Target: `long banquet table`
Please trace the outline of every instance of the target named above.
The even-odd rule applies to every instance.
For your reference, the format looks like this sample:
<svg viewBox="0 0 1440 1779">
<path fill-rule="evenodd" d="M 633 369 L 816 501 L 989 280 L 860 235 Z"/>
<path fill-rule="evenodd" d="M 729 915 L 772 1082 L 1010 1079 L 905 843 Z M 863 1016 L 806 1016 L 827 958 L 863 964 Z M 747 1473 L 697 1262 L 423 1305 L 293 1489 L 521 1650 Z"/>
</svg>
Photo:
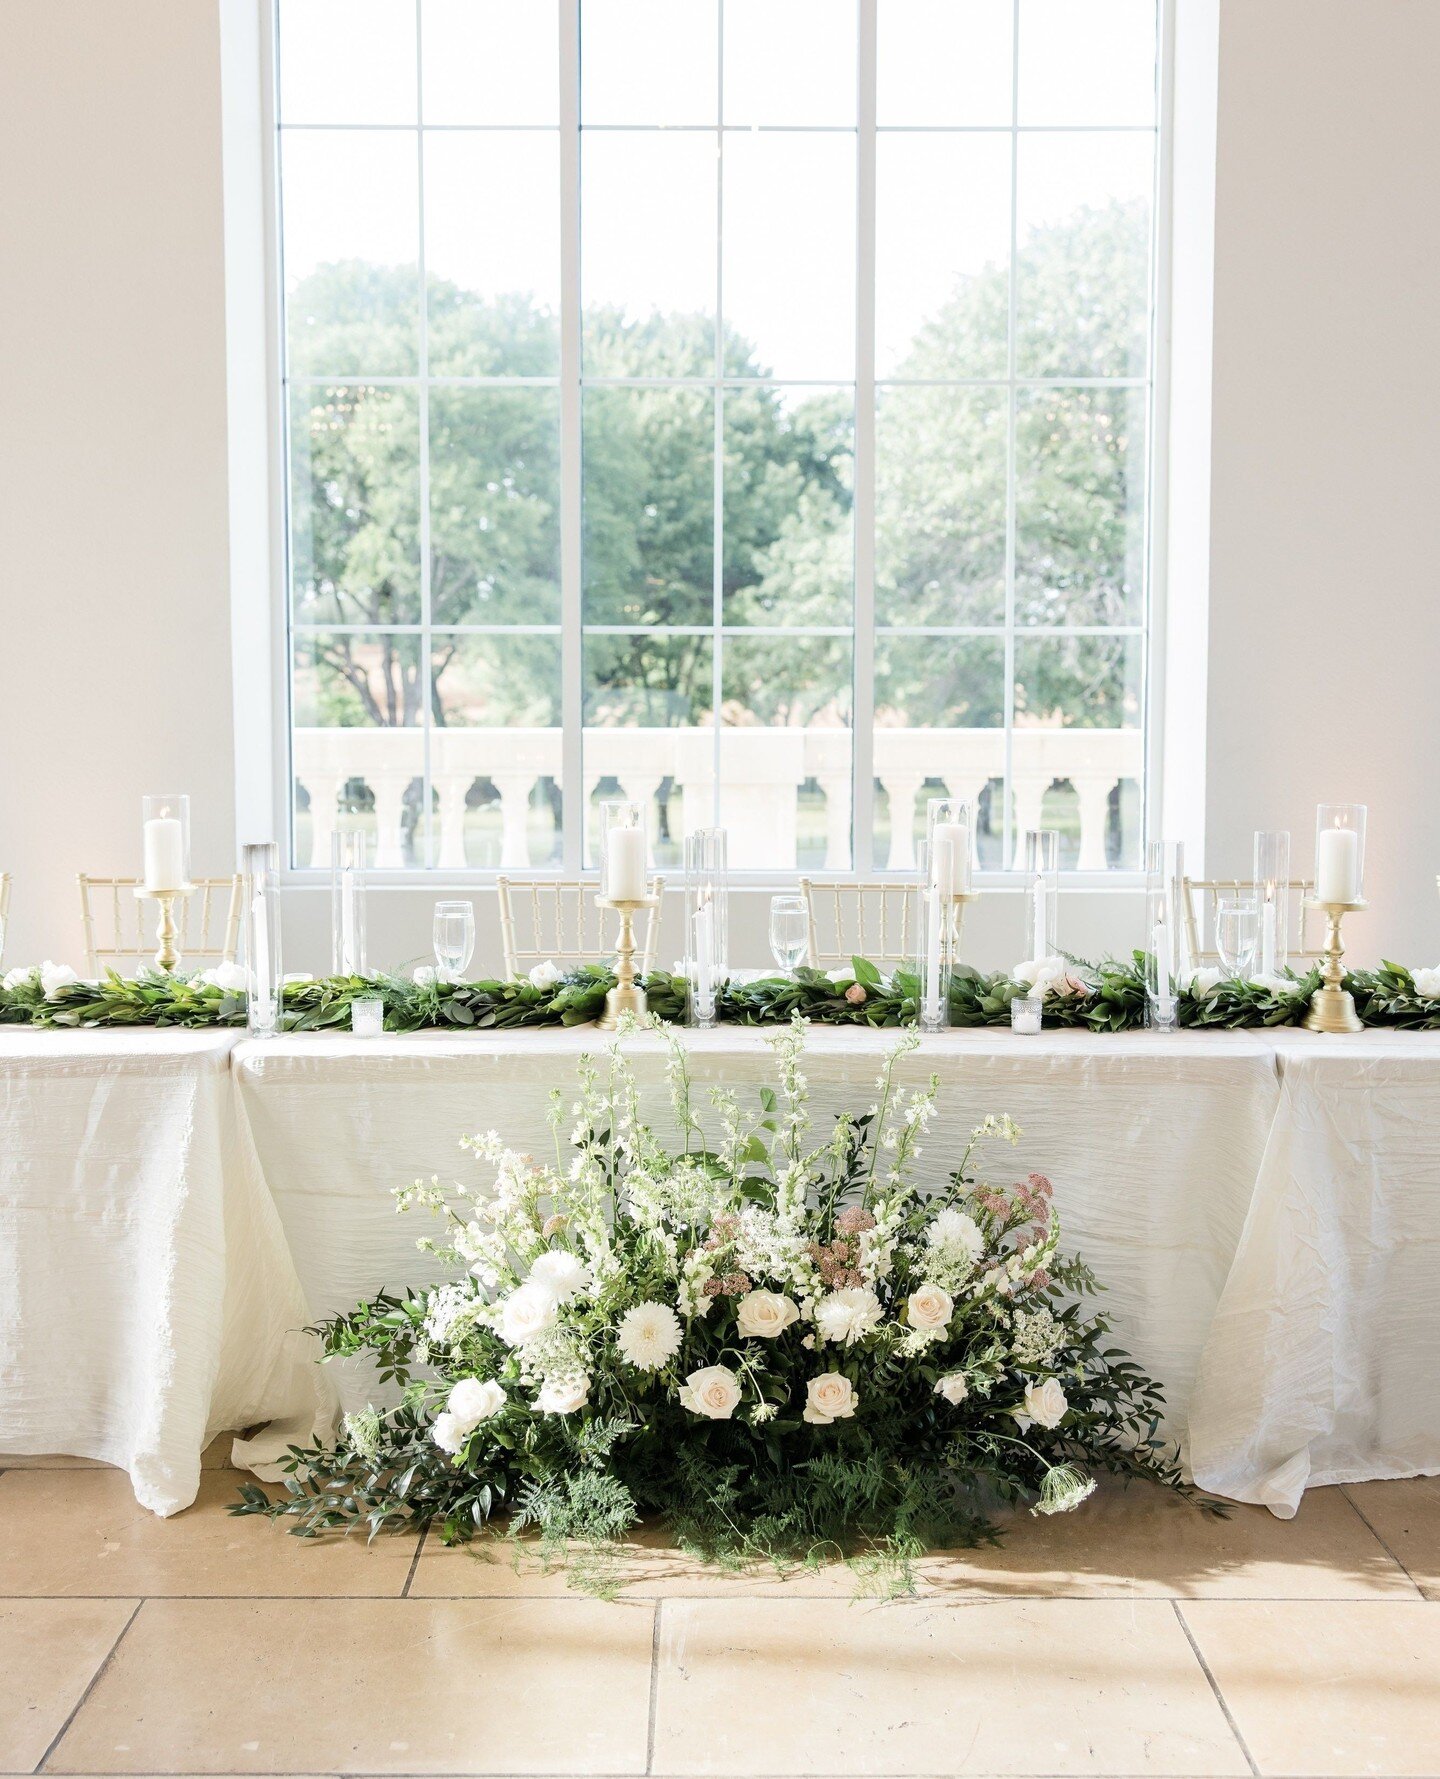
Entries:
<svg viewBox="0 0 1440 1779">
<path fill-rule="evenodd" d="M 1378 1031 L 1337 1039 L 1296 1032 L 1015 1036 L 1004 1030 L 933 1036 L 903 1065 L 912 1080 L 938 1071 L 943 1091 L 924 1157 L 939 1178 L 983 1113 L 1009 1111 L 1025 1131 L 1019 1150 L 991 1155 L 993 1175 L 1038 1168 L 1053 1177 L 1067 1247 L 1080 1251 L 1102 1279 L 1117 1340 L 1167 1386 L 1169 1422 L 1202 1486 L 1292 1514 L 1306 1485 L 1440 1471 L 1440 1299 L 1433 1290 L 1440 1246 L 1440 1039 Z M 457 1147 L 461 1134 L 496 1128 L 515 1146 L 550 1153 L 549 1092 L 570 1089 L 578 1056 L 608 1041 L 590 1028 L 491 1033 L 427 1033 L 370 1040 L 309 1033 L 261 1041 L 222 1035 L 0 1033 L 0 1185 L 31 1200 L 16 1228 L 15 1278 L 25 1275 L 25 1306 L 0 1308 L 0 1451 L 93 1448 L 58 1444 L 66 1425 L 41 1404 L 59 1381 L 40 1361 L 68 1287 L 69 1223 L 93 1214 L 100 1224 L 153 1192 L 159 1156 L 178 1180 L 149 1217 L 153 1243 L 163 1243 L 165 1215 L 225 1205 L 225 1248 L 170 1267 L 174 1295 L 208 1302 L 220 1287 L 240 1305 L 232 1270 L 247 1278 L 242 1349 L 252 1374 L 276 1337 L 363 1294 L 426 1279 L 426 1260 L 414 1247 L 424 1221 L 396 1215 L 391 1189 L 418 1176 L 465 1177 L 477 1164 Z M 894 1033 L 816 1027 L 806 1050 L 814 1119 L 873 1103 L 875 1077 Z M 239 1395 L 253 1416 L 322 1417 L 326 1406 L 293 1377 L 237 1395 L 208 1328 L 216 1385 L 207 1414 L 190 1407 L 185 1429 L 240 1424 Z M 729 1027 L 688 1037 L 697 1081 L 746 1088 L 774 1078 L 765 1032 Z M 194 1108 L 183 1139 L 161 1085 L 191 1051 L 206 1056 L 212 1103 Z M 119 1302 L 104 1296 L 67 1339 L 69 1362 L 89 1363 L 77 1347 L 132 1333 Z M 664 1107 L 662 1048 L 653 1036 L 629 1046 L 653 1105 Z M 353 1369 L 332 1378 L 346 1407 L 365 1400 L 371 1380 Z M 65 1151 L 81 1135 L 89 1164 L 73 1170 Z M 127 1085 L 119 1099 L 102 1063 L 108 1054 Z M 7 1064 L 14 1049 L 25 1057 L 22 1092 Z M 158 1366 L 151 1387 L 163 1399 L 173 1386 Z M 12 1441 L 15 1403 L 27 1444 Z"/>
</svg>

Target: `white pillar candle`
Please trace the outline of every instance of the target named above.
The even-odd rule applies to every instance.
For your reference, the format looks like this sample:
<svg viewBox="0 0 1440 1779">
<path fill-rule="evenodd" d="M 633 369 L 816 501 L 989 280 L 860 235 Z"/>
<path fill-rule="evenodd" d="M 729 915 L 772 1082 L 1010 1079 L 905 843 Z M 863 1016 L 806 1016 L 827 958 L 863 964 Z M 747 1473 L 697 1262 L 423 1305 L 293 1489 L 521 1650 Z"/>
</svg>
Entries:
<svg viewBox="0 0 1440 1779">
<path fill-rule="evenodd" d="M 931 844 L 931 883 L 938 891 L 941 898 L 948 899 L 954 892 L 955 857 L 953 839 L 937 825 Z"/>
<path fill-rule="evenodd" d="M 941 880 L 942 895 L 968 894 L 970 887 L 971 862 L 969 851 L 969 835 L 967 827 L 961 823 L 936 823 L 932 840 L 938 868 L 942 857 L 948 858 L 948 875 Z"/>
<path fill-rule="evenodd" d="M 1051 936 L 1048 929 L 1048 884 L 1044 874 L 1037 874 L 1032 883 L 1032 917 L 1034 929 L 1034 958 L 1038 960 L 1049 956 L 1051 949 Z"/>
<path fill-rule="evenodd" d="M 1264 898 L 1261 910 L 1261 973 L 1268 978 L 1276 973 L 1277 924 L 1276 885 L 1268 881 L 1264 887 Z"/>
<path fill-rule="evenodd" d="M 928 894 L 927 942 L 924 990 L 924 1017 L 927 1024 L 934 1026 L 940 1024 L 941 1012 L 940 987 L 941 930 L 941 890 L 932 879 Z"/>
<path fill-rule="evenodd" d="M 263 893 L 256 893 L 252 900 L 253 955 L 250 960 L 251 993 L 255 996 L 254 1016 L 260 1025 L 269 1026 L 274 1021 L 273 968 L 270 956 L 267 913 Z"/>
<path fill-rule="evenodd" d="M 606 894 L 611 901 L 644 901 L 647 891 L 646 837 L 643 828 L 612 828 L 607 833 Z"/>
<path fill-rule="evenodd" d="M 347 869 L 342 873 L 341 896 L 341 969 L 344 974 L 354 974 L 358 972 L 355 908 L 356 885 L 353 872 Z"/>
<path fill-rule="evenodd" d="M 1345 828 L 1325 828 L 1320 832 L 1317 845 L 1316 876 L 1316 900 L 1323 904 L 1348 904 L 1358 901 L 1358 836 L 1354 830 Z"/>
<path fill-rule="evenodd" d="M 167 892 L 177 890 L 182 886 L 184 877 L 183 827 L 181 821 L 174 817 L 153 817 L 143 823 L 144 886 L 148 892 Z"/>
<path fill-rule="evenodd" d="M 1171 996 L 1175 965 L 1172 933 L 1162 905 L 1156 917 L 1153 939 L 1157 964 L 1157 994 L 1162 999 Z"/>
<path fill-rule="evenodd" d="M 695 990 L 699 1009 L 703 1017 L 709 1018 L 713 1011 L 715 979 L 714 944 L 714 927 L 712 910 L 708 903 L 697 909 L 694 918 L 696 973 Z"/>
</svg>

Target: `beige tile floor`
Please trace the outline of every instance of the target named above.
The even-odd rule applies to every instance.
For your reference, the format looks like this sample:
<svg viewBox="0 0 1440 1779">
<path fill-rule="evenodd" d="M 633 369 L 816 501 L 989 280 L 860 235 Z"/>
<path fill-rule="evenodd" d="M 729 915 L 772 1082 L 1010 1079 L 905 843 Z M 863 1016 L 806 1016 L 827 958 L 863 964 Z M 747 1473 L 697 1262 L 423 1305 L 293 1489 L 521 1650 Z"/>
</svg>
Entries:
<svg viewBox="0 0 1440 1779">
<path fill-rule="evenodd" d="M 1440 1775 L 1440 1479 L 1317 1490 L 1288 1524 L 1252 1508 L 1214 1522 L 1151 1490 L 1106 1490 L 1071 1519 L 1016 1519 L 1002 1548 L 927 1558 L 913 1601 L 855 1601 L 849 1571 L 731 1577 L 702 1570 L 647 1536 L 625 1558 L 621 1598 L 609 1605 L 576 1594 L 532 1560 L 448 1550 L 429 1538 L 309 1543 L 224 1512 L 237 1480 L 216 1444 L 194 1509 L 165 1523 L 137 1508 L 123 1474 L 77 1461 L 0 1460 L 0 1774 L 161 1775 L 836 1775 Z"/>
</svg>

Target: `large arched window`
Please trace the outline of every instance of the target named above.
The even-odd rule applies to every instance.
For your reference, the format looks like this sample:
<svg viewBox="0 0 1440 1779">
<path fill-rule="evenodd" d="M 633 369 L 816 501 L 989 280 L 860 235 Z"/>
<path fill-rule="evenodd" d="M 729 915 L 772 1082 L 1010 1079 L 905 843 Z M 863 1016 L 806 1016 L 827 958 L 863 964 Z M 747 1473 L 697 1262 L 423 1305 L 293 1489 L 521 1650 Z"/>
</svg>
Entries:
<svg viewBox="0 0 1440 1779">
<path fill-rule="evenodd" d="M 587 860 L 595 798 L 619 787 L 651 804 L 659 861 L 673 860 L 686 829 L 723 822 L 739 870 L 885 871 L 908 867 L 928 794 L 977 800 L 982 868 L 1005 869 L 1026 827 L 1058 826 L 1067 867 L 1136 869 L 1144 829 L 1158 107 L 1156 0 L 277 0 L 277 167 L 283 281 L 294 865 L 324 864 L 337 815 L 373 824 L 378 867 L 575 871 Z"/>
</svg>

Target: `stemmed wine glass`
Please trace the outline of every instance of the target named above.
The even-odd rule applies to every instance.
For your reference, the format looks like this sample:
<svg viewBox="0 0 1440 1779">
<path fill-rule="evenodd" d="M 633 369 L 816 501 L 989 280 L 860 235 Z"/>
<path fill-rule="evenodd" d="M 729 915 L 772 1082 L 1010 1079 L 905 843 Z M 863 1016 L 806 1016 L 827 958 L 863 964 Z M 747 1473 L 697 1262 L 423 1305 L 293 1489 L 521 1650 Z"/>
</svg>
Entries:
<svg viewBox="0 0 1440 1779">
<path fill-rule="evenodd" d="M 798 897 L 780 895 L 771 898 L 769 934 L 772 955 L 782 972 L 790 975 L 805 959 L 808 952 L 808 921 L 804 901 Z"/>
<path fill-rule="evenodd" d="M 1215 916 L 1216 947 L 1222 964 L 1231 978 L 1242 978 L 1248 975 L 1254 961 L 1258 929 L 1258 910 L 1253 896 L 1217 897 Z"/>
<path fill-rule="evenodd" d="M 472 957 L 475 943 L 475 920 L 473 903 L 466 900 L 438 900 L 435 905 L 432 933 L 434 951 L 439 972 L 453 980 L 460 980 Z"/>
</svg>

